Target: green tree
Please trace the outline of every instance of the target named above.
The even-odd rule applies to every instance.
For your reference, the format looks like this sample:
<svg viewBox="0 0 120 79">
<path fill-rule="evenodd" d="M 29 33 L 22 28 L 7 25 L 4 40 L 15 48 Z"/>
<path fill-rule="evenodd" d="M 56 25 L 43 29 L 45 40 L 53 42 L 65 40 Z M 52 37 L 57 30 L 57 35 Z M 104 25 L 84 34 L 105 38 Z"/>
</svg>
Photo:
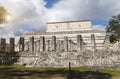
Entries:
<svg viewBox="0 0 120 79">
<path fill-rule="evenodd" d="M 110 19 L 108 27 L 106 29 L 107 34 L 110 36 L 110 42 L 113 42 L 119 39 L 120 39 L 120 13 L 119 15 L 113 16 L 112 19 Z"/>
</svg>

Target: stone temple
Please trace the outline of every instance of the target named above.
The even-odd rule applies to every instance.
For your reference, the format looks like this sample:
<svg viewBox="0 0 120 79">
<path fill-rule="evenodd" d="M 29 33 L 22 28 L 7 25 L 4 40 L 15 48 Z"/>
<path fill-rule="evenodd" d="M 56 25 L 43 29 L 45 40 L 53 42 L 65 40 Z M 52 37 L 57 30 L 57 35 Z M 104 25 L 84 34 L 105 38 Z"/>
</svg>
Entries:
<svg viewBox="0 0 120 79">
<path fill-rule="evenodd" d="M 70 62 L 72 67 L 82 67 L 82 66 L 86 67 L 99 68 L 118 69 L 120 70 L 120 40 L 119 40 L 114 43 L 110 43 L 109 40 L 109 36 L 107 36 L 105 31 L 93 30 L 92 27 L 92 23 L 90 20 L 87 20 L 83 21 L 75 21 L 57 22 L 53 22 L 47 23 L 46 32 L 42 33 L 38 32 L 39 33 L 26 33 L 24 37 L 20 37 L 18 44 L 15 47 L 14 40 L 15 42 L 14 38 L 10 38 L 10 44 L 6 44 L 6 42 L 4 38 L 1 38 L 0 43 L 0 51 L 3 53 L 0 53 L 0 63 L 5 64 L 9 64 L 11 63 L 24 65 L 27 67 L 52 67 L 56 68 L 68 67 Z"/>
<path fill-rule="evenodd" d="M 74 21 L 58 22 L 53 22 L 47 23 L 47 25 L 46 32 L 44 33 L 29 33 L 25 34 L 25 46 L 26 44 L 25 49 L 25 50 L 36 51 L 81 51 L 85 49 L 93 50 L 94 51 L 96 49 L 102 49 L 103 47 L 104 40 L 106 35 L 106 32 L 105 31 L 93 30 L 92 26 L 92 22 L 90 20 L 87 20 L 83 21 Z M 30 43 L 32 44 L 28 46 L 30 46 L 28 50 L 28 47 L 26 47 L 28 44 L 28 43 Z M 35 45 L 33 46 L 31 48 L 31 45 Z"/>
</svg>

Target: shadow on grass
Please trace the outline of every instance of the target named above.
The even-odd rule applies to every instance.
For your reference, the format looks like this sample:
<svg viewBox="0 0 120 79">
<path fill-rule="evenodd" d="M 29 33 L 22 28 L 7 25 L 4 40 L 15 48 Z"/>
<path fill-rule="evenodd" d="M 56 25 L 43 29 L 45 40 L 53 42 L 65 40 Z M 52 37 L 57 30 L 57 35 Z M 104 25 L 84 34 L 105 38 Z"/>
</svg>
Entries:
<svg viewBox="0 0 120 79">
<path fill-rule="evenodd" d="M 32 79 L 37 79 L 39 78 L 44 79 L 48 78 L 46 79 L 52 79 L 50 78 L 54 79 L 52 78 L 57 75 L 57 76 L 62 77 L 64 78 L 58 78 L 61 79 L 111 79 L 112 76 L 110 74 L 106 73 L 97 72 L 91 71 L 85 71 L 81 72 L 80 70 L 72 70 L 71 74 L 69 75 L 68 73 L 70 72 L 66 69 L 60 69 L 48 68 L 44 69 L 38 68 L 39 69 L 34 68 L 36 69 L 32 68 L 24 68 L 24 67 L 21 69 L 14 67 L 10 66 L 12 67 L 6 66 L 7 67 L 3 66 L 5 67 L 0 67 L 0 79 L 29 79 L 27 78 Z"/>
</svg>

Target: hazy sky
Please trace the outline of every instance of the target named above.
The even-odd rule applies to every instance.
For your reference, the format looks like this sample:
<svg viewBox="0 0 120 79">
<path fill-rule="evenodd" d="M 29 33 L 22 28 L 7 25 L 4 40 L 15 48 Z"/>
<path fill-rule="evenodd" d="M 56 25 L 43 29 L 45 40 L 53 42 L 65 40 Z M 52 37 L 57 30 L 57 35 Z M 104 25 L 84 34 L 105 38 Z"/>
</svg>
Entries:
<svg viewBox="0 0 120 79">
<path fill-rule="evenodd" d="M 0 0 L 0 5 L 5 7 L 11 14 L 11 20 L 9 23 L 5 24 L 1 24 L 0 27 L 2 27 L 4 28 L 0 30 L 0 36 L 8 38 L 12 36 L 17 38 L 18 36 L 22 36 L 27 32 L 44 32 L 46 29 L 46 23 L 48 22 L 65 21 L 69 21 L 86 20 L 92 20 L 94 29 L 104 30 L 104 29 L 107 25 L 110 18 L 114 15 L 116 15 L 120 13 L 120 0 Z"/>
</svg>

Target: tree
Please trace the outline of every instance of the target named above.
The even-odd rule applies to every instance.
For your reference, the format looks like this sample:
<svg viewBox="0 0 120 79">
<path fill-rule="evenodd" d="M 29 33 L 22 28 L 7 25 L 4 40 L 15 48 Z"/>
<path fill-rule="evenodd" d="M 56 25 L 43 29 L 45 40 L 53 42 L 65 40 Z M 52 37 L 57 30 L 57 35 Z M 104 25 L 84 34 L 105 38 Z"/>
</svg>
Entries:
<svg viewBox="0 0 120 79">
<path fill-rule="evenodd" d="M 110 19 L 108 27 L 106 29 L 107 34 L 110 36 L 110 42 L 113 42 L 119 39 L 120 39 L 120 13 L 119 15 L 113 16 L 112 19 Z"/>
</svg>

